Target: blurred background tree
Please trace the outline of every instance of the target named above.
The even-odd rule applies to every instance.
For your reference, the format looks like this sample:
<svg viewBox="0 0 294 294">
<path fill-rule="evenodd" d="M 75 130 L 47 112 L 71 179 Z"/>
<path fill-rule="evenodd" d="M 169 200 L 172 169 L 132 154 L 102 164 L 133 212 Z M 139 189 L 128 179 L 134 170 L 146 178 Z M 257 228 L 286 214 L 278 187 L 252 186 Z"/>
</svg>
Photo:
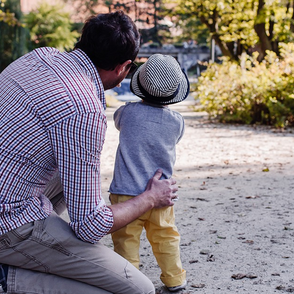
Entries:
<svg viewBox="0 0 294 294">
<path fill-rule="evenodd" d="M 41 2 L 37 8 L 26 15 L 25 18 L 26 27 L 30 30 L 30 38 L 29 49 L 31 50 L 40 47 L 46 47 L 44 46 L 54 47 L 62 51 L 72 49 L 77 40 L 79 36 L 78 32 L 72 30 L 72 23 L 70 19 L 70 14 L 64 11 L 64 5 L 51 5 L 45 2 Z"/>
<path fill-rule="evenodd" d="M 22 13 L 20 7 L 20 0 L 2 0 L 0 3 L 0 72 L 8 65 L 14 60 L 26 52 L 26 44 L 27 32 L 22 24 Z"/>
<path fill-rule="evenodd" d="M 2 41 L 0 47 L 9 64 L 9 53 L 12 59 L 22 54 L 25 48 L 31 49 L 42 46 L 54 46 L 63 50 L 71 49 L 81 29 L 83 20 L 89 15 L 99 12 L 106 12 L 121 9 L 130 15 L 136 23 L 141 33 L 143 43 L 151 42 L 156 45 L 194 40 L 199 44 L 205 43 L 209 44 L 213 39 L 219 47 L 223 55 L 237 61 L 243 52 L 250 54 L 254 51 L 259 51 L 258 59 L 261 60 L 265 57 L 267 50 L 274 51 L 279 57 L 279 42 L 292 42 L 294 38 L 294 22 L 293 1 L 287 0 L 241 0 L 237 1 L 225 0 L 125 0 L 121 1 L 115 0 L 63 0 L 64 3 L 68 3 L 74 11 L 71 15 L 63 10 L 61 5 L 52 6 L 43 1 L 36 10 L 30 12 L 25 19 L 25 23 L 31 34 L 31 42 L 19 42 L 27 37 L 21 24 L 24 20 L 21 14 L 19 0 L 0 0 L 1 8 L 0 16 L 1 34 Z M 178 30 L 175 35 L 175 24 Z M 74 24 L 71 20 L 74 16 Z"/>
<path fill-rule="evenodd" d="M 165 16 L 164 12 L 166 11 L 163 1 L 159 0 L 146 0 L 144 1 L 136 1 L 137 6 L 135 16 L 135 21 L 139 28 L 141 35 L 141 44 L 151 42 L 160 46 L 166 41 L 166 39 L 170 37 L 170 33 L 168 23 L 164 18 Z"/>
<path fill-rule="evenodd" d="M 25 52 L 41 46 L 52 46 L 64 50 L 71 50 L 79 36 L 84 21 L 89 15 L 114 11 L 120 9 L 126 12 L 135 22 L 139 29 L 143 43 L 148 43 L 155 49 L 166 43 L 173 43 L 176 47 L 207 44 L 216 44 L 224 57 L 220 59 L 218 64 L 210 62 L 201 66 L 203 71 L 196 84 L 191 84 L 191 90 L 196 92 L 195 96 L 207 112 L 223 121 L 272 124 L 282 127 L 294 124 L 294 85 L 292 77 L 294 70 L 293 64 L 294 20 L 294 0 L 241 0 L 237 1 L 229 0 L 70 0 L 63 0 L 71 14 L 63 10 L 62 5 L 49 5 L 43 0 L 37 8 L 26 15 L 22 16 L 20 5 L 20 0 L 0 0 L 0 70 Z M 172 45 L 164 48 L 173 48 Z M 235 90 L 231 87 L 236 84 Z"/>
<path fill-rule="evenodd" d="M 81 28 L 79 25 L 74 26 L 71 20 L 70 14 L 64 11 L 64 5 L 51 5 L 46 2 L 41 2 L 37 8 L 24 16 L 21 11 L 20 0 L 0 0 L 0 72 L 13 61 L 29 51 L 42 46 L 51 46 L 57 48 L 62 51 L 67 50 L 71 50 L 80 35 L 75 29 Z"/>
<path fill-rule="evenodd" d="M 85 18 L 89 17 L 90 15 L 97 14 L 97 11 L 101 5 L 107 6 L 106 2 L 109 0 L 62 0 L 63 3 L 69 3 L 75 12 L 74 14 L 76 23 L 77 22 L 83 22 Z"/>
<path fill-rule="evenodd" d="M 279 56 L 279 42 L 292 42 L 294 37 L 293 33 L 294 23 L 293 1 L 283 0 L 273 0 L 267 2 L 263 0 L 241 0 L 237 1 L 223 0 L 193 0 L 189 1 L 181 0 L 167 0 L 170 4 L 174 5 L 170 15 L 177 18 L 179 27 L 187 32 L 187 27 L 191 28 L 192 35 L 197 37 L 198 20 L 209 30 L 210 40 L 214 40 L 222 52 L 223 55 L 228 57 L 232 60 L 238 60 L 242 52 L 252 53 L 252 51 L 258 51 L 259 55 L 258 59 L 261 60 L 265 57 L 267 50 L 273 51 Z M 191 25 L 193 22 L 195 26 Z"/>
<path fill-rule="evenodd" d="M 104 1 L 100 0 L 71 0 L 72 5 L 75 7 L 76 15 L 80 15 L 84 18 L 98 12 L 110 12 L 118 10 L 122 10 L 129 15 L 130 15 L 138 27 L 141 35 L 141 43 L 151 42 L 160 46 L 161 44 L 171 37 L 169 24 L 171 23 L 166 21 L 165 16 L 166 9 L 162 0 L 126 0 L 122 1 L 118 0 L 108 0 Z M 68 0 L 64 0 L 64 2 L 68 2 Z"/>
</svg>

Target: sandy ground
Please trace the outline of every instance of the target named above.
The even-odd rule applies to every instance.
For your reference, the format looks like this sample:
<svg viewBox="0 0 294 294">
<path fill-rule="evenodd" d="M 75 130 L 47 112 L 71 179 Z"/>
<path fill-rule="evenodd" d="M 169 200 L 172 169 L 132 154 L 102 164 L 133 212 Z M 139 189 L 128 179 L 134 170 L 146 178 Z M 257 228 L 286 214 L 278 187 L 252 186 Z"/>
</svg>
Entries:
<svg viewBox="0 0 294 294">
<path fill-rule="evenodd" d="M 294 130 L 279 131 L 266 127 L 261 127 L 215 124 L 208 121 L 206 114 L 192 111 L 193 100 L 189 100 L 171 107 L 184 115 L 186 126 L 185 134 L 177 148 L 177 159 L 174 175 L 178 182 L 180 199 L 175 205 L 177 226 L 181 235 L 181 254 L 183 266 L 187 272 L 188 287 L 181 294 L 193 293 L 210 294 L 247 293 L 287 293 L 294 292 L 294 173 Z M 119 104 L 113 102 L 107 110 L 108 124 L 107 136 L 102 156 L 102 190 L 104 198 L 108 203 L 108 188 L 111 180 L 115 154 L 119 135 L 113 124 L 112 115 Z M 160 271 L 144 233 L 141 248 L 141 270 L 153 281 L 158 293 L 169 293 L 160 280 Z M 107 246 L 112 247 L 111 239 L 108 235 L 101 241 Z"/>
<path fill-rule="evenodd" d="M 182 293 L 222 294 L 233 293 L 285 293 L 294 292 L 294 182 L 294 130 L 278 131 L 268 127 L 261 127 L 219 124 L 209 122 L 205 113 L 193 112 L 190 105 L 195 102 L 189 100 L 171 107 L 184 115 L 186 126 L 185 134 L 177 148 L 177 159 L 174 175 L 178 182 L 180 199 L 175 206 L 177 226 L 181 235 L 181 254 L 183 266 L 187 272 L 188 287 Z M 102 158 L 103 195 L 108 202 L 108 187 L 111 180 L 118 135 L 112 120 L 112 114 L 118 105 L 107 108 L 108 124 L 108 131 Z M 160 272 L 148 242 L 143 233 L 141 248 L 141 270 L 154 282 L 158 293 L 168 293 L 159 278 Z M 102 242 L 108 246 L 113 246 L 108 235 Z"/>
</svg>

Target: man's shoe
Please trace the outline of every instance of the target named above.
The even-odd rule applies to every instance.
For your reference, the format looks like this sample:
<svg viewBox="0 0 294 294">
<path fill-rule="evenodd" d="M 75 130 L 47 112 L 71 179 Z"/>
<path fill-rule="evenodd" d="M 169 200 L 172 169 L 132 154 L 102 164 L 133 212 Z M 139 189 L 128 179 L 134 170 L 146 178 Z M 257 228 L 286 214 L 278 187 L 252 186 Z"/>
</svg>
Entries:
<svg viewBox="0 0 294 294">
<path fill-rule="evenodd" d="M 171 292 L 175 292 L 185 289 L 187 285 L 187 281 L 185 280 L 183 284 L 178 286 L 171 287 L 167 287 L 167 289 Z"/>
<path fill-rule="evenodd" d="M 2 264 L 0 264 L 0 283 L 2 287 L 2 289 L 6 294 L 7 290 L 7 281 L 8 269 L 8 265 Z"/>
</svg>

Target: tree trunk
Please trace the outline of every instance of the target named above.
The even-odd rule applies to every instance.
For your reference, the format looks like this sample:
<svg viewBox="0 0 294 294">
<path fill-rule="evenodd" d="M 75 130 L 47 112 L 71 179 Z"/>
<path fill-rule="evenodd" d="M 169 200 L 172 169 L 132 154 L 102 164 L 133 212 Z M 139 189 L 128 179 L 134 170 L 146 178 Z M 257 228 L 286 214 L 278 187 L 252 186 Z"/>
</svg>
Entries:
<svg viewBox="0 0 294 294">
<path fill-rule="evenodd" d="M 235 56 L 234 55 L 232 50 L 230 50 L 225 42 L 221 40 L 219 35 L 217 34 L 216 33 L 213 37 L 216 43 L 220 49 L 224 57 L 225 56 L 226 56 L 230 58 L 230 60 L 236 60 Z"/>
<path fill-rule="evenodd" d="M 269 38 L 266 32 L 265 22 L 261 22 L 259 21 L 260 17 L 260 15 L 265 4 L 264 0 L 259 0 L 259 4 L 257 12 L 256 21 L 254 27 L 254 29 L 259 38 L 260 46 L 261 50 L 258 59 L 259 61 L 263 60 L 265 55 L 266 55 L 266 50 L 272 50 L 271 40 Z"/>
<path fill-rule="evenodd" d="M 235 60 L 233 52 L 229 50 L 228 46 L 227 45 L 224 41 L 222 41 L 217 31 L 217 27 L 216 24 L 217 16 L 215 11 L 214 14 L 214 20 L 212 24 L 208 22 L 209 21 L 202 16 L 200 16 L 200 21 L 207 26 L 207 27 L 212 35 L 212 39 L 213 38 L 220 49 L 223 55 L 228 57 L 232 60 Z"/>
</svg>

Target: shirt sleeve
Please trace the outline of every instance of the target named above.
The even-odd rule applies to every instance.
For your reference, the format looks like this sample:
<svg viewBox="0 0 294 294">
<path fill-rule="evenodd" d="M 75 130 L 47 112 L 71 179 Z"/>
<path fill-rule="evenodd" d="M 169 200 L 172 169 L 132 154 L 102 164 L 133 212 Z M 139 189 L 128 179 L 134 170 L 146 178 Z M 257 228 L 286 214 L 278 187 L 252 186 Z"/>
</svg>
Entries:
<svg viewBox="0 0 294 294">
<path fill-rule="evenodd" d="M 180 127 L 180 132 L 179 137 L 177 141 L 178 144 L 179 142 L 182 138 L 184 134 L 185 130 L 185 122 L 183 117 L 180 113 L 179 115 Z"/>
<path fill-rule="evenodd" d="M 92 243 L 94 243 L 98 241 L 109 232 L 113 225 L 113 215 L 111 209 L 106 205 L 101 193 L 100 162 L 100 157 L 105 138 L 105 134 L 107 126 L 106 119 L 104 115 L 100 113 L 88 113 L 73 116 L 61 122 L 49 131 L 51 141 L 60 173 L 66 203 L 70 220 L 70 225 L 79 239 Z"/>
<path fill-rule="evenodd" d="M 117 130 L 120 130 L 120 123 L 122 114 L 127 104 L 125 105 L 124 105 L 118 108 L 114 113 L 113 118 L 115 126 Z"/>
</svg>

